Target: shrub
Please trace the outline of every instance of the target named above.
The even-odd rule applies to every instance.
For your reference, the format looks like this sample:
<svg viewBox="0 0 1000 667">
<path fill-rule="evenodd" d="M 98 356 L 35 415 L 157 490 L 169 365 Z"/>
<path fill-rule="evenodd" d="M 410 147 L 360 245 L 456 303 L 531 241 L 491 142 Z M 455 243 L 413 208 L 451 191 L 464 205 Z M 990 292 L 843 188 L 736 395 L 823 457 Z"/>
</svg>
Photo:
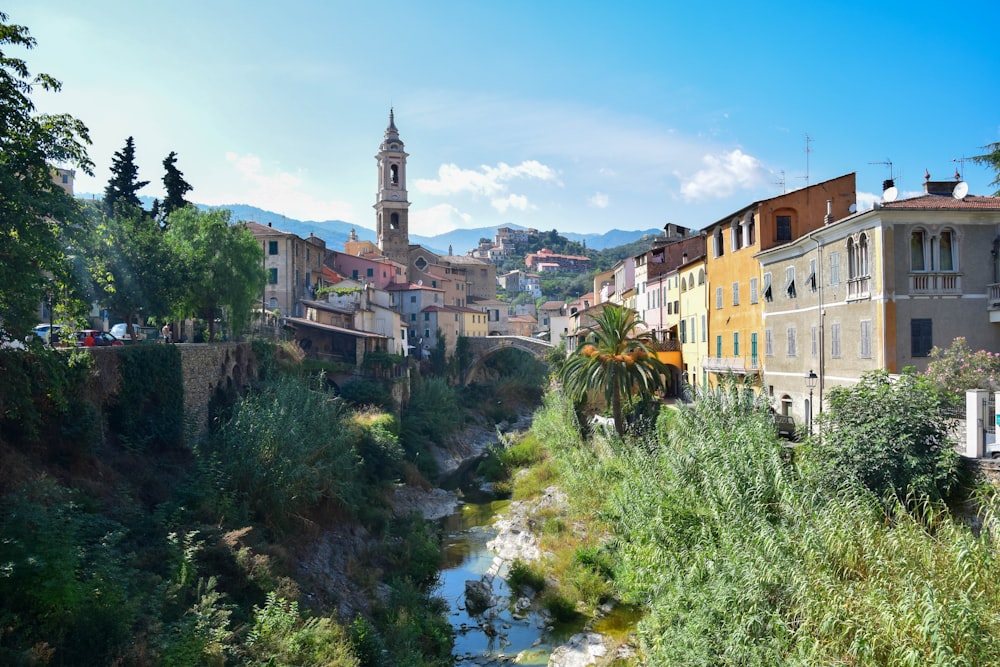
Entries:
<svg viewBox="0 0 1000 667">
<path fill-rule="evenodd" d="M 507 579 L 508 584 L 511 590 L 520 592 L 525 587 L 529 588 L 536 592 L 540 592 L 544 590 L 546 586 L 544 575 L 534 569 L 531 565 L 520 560 L 514 560 L 511 564 L 508 572 Z"/>
</svg>

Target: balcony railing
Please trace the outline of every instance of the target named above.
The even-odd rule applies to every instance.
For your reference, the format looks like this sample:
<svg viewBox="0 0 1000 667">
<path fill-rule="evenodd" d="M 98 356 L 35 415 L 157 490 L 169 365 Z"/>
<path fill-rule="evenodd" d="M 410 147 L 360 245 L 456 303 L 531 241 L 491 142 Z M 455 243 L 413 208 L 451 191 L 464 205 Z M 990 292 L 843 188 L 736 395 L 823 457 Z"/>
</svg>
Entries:
<svg viewBox="0 0 1000 667">
<path fill-rule="evenodd" d="M 847 283 L 847 301 L 870 299 L 871 276 L 865 276 L 861 277 L 849 279 Z"/>
<path fill-rule="evenodd" d="M 680 350 L 680 342 L 676 340 L 668 340 L 664 341 L 658 341 L 649 343 L 650 347 L 657 351 L 664 352 L 674 352 Z"/>
<path fill-rule="evenodd" d="M 958 294 L 962 292 L 961 274 L 955 273 L 925 273 L 911 273 L 909 277 L 909 294 L 927 295 Z"/>
<path fill-rule="evenodd" d="M 996 283 L 987 285 L 987 306 L 990 311 L 1000 310 L 1000 283 Z"/>
<path fill-rule="evenodd" d="M 715 357 L 707 356 L 702 358 L 702 367 L 706 372 L 721 373 L 731 372 L 737 374 L 755 374 L 759 372 L 759 357 L 753 356 L 748 358 L 740 357 Z"/>
</svg>

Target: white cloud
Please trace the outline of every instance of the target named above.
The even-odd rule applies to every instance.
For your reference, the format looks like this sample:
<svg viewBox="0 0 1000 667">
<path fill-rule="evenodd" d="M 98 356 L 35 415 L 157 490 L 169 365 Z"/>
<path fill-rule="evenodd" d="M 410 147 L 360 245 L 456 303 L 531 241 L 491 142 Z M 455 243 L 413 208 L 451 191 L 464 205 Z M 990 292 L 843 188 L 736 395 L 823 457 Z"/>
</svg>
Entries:
<svg viewBox="0 0 1000 667">
<path fill-rule="evenodd" d="M 866 211 L 872 209 L 875 202 L 881 202 L 881 195 L 879 194 L 858 191 L 856 194 L 857 211 Z"/>
<path fill-rule="evenodd" d="M 606 193 L 598 192 L 587 199 L 587 205 L 594 208 L 606 209 L 610 203 L 610 198 Z"/>
<path fill-rule="evenodd" d="M 721 199 L 730 196 L 738 189 L 749 189 L 760 186 L 766 182 L 767 173 L 760 160 L 737 149 L 720 155 L 705 155 L 702 159 L 704 167 L 688 178 L 682 176 L 681 195 L 687 200 Z"/>
<path fill-rule="evenodd" d="M 501 198 L 495 198 L 491 201 L 491 205 L 499 212 L 503 213 L 510 209 L 524 211 L 535 208 L 529 204 L 527 197 L 520 195 L 511 194 Z"/>
<path fill-rule="evenodd" d="M 472 219 L 470 215 L 464 213 L 450 204 L 440 204 L 429 208 L 417 210 L 411 210 L 409 217 L 409 229 L 411 233 L 424 236 L 434 236 L 468 226 Z"/>
<path fill-rule="evenodd" d="M 439 167 L 437 179 L 417 179 L 414 185 L 419 192 L 432 195 L 449 195 L 467 192 L 486 197 L 494 197 L 507 191 L 509 182 L 519 179 L 559 182 L 555 170 L 535 160 L 528 160 L 514 167 L 502 162 L 495 167 L 484 165 L 477 170 L 463 169 L 454 164 L 444 164 Z"/>
<path fill-rule="evenodd" d="M 343 201 L 320 199 L 304 191 L 306 184 L 301 174 L 267 169 L 260 158 L 251 154 L 241 155 L 230 151 L 226 156 L 226 160 L 236 173 L 236 178 L 217 192 L 199 192 L 198 202 L 210 205 L 244 203 L 299 219 L 320 221 L 332 219 L 351 220 L 355 217 L 352 204 Z"/>
</svg>

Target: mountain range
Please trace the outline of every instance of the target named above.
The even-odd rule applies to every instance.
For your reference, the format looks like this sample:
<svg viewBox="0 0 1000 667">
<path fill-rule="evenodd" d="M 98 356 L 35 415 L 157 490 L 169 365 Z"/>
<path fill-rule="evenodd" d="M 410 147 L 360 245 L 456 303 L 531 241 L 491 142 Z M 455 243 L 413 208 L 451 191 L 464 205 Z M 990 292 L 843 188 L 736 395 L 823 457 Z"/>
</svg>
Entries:
<svg viewBox="0 0 1000 667">
<path fill-rule="evenodd" d="M 231 220 L 269 224 L 275 228 L 305 238 L 311 233 L 323 239 L 330 250 L 342 250 L 352 230 L 363 240 L 377 241 L 376 231 L 371 228 L 339 220 L 303 221 L 245 204 L 235 204 L 216 206 L 196 204 L 200 210 L 228 209 L 232 213 Z M 411 243 L 418 244 L 442 255 L 448 254 L 450 249 L 453 254 L 464 255 L 468 251 L 478 246 L 481 238 L 494 239 L 498 227 L 480 227 L 469 229 L 456 229 L 433 236 L 410 235 Z M 628 244 L 648 236 L 663 235 L 663 228 L 642 230 L 626 230 L 612 229 L 601 234 L 591 233 L 586 234 L 560 231 L 559 236 L 584 244 L 586 248 L 597 251 Z M 140 200 L 145 208 L 151 208 L 154 198 L 140 195 Z M 102 195 L 78 193 L 77 198 L 92 199 Z M 522 229 L 526 227 L 507 222 L 508 227 Z"/>
</svg>

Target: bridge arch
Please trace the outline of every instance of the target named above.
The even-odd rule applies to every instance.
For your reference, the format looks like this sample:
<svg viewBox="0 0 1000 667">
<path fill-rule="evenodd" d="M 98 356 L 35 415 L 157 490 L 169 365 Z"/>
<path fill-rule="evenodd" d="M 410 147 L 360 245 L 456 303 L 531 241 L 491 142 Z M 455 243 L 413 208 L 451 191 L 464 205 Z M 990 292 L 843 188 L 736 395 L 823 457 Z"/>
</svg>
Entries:
<svg viewBox="0 0 1000 667">
<path fill-rule="evenodd" d="M 546 354 L 554 347 L 551 343 L 534 338 L 519 336 L 491 336 L 487 337 L 468 337 L 468 350 L 471 361 L 462 374 L 462 384 L 468 386 L 488 358 L 503 350 L 510 349 L 517 349 L 531 355 L 544 362 Z"/>
</svg>

